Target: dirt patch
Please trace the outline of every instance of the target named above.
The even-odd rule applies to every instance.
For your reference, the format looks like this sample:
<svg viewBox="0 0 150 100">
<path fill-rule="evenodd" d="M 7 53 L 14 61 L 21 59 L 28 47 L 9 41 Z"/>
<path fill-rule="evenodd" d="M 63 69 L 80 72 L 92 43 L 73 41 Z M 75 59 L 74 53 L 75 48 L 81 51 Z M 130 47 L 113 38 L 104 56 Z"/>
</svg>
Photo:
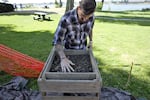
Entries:
<svg viewBox="0 0 150 100">
<path fill-rule="evenodd" d="M 73 72 L 93 72 L 91 63 L 90 58 L 90 56 L 88 55 L 68 55 L 67 58 L 72 61 L 75 65 L 71 66 L 73 67 L 75 71 Z M 57 54 L 54 58 L 50 71 L 51 72 L 62 72 L 60 65 L 60 59 L 58 55 Z"/>
</svg>

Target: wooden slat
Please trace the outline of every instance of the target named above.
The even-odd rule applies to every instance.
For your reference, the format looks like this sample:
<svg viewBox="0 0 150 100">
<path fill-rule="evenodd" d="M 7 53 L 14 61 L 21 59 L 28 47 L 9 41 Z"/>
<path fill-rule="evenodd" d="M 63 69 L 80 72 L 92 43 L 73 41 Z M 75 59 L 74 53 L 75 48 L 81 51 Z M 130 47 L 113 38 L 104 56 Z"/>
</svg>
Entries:
<svg viewBox="0 0 150 100">
<path fill-rule="evenodd" d="M 94 97 L 88 96 L 80 96 L 82 97 L 76 96 L 45 96 L 44 95 L 43 100 L 99 100 L 99 97 L 93 96 Z"/>
<path fill-rule="evenodd" d="M 44 73 L 45 73 L 47 68 L 49 64 L 49 60 L 50 60 L 52 56 L 54 51 L 55 51 L 55 50 L 54 46 L 51 50 L 51 52 L 50 52 L 48 57 L 41 72 L 39 76 L 39 79 L 43 77 L 44 79 L 45 77 Z"/>
<path fill-rule="evenodd" d="M 41 91 L 54 92 L 75 92 L 79 93 L 83 92 L 86 93 L 91 92 L 89 93 L 94 92 L 99 92 L 100 87 L 100 83 L 99 80 L 94 79 L 96 80 L 42 80 L 41 78 L 41 81 L 38 81 L 38 84 Z"/>
<path fill-rule="evenodd" d="M 81 55 L 88 54 L 88 51 L 86 50 L 64 50 L 64 53 L 67 55 Z"/>
<path fill-rule="evenodd" d="M 46 79 L 51 80 L 51 79 L 54 80 L 91 80 L 96 79 L 96 73 L 91 72 L 83 73 L 78 73 L 68 72 L 70 73 L 66 72 L 67 73 L 59 72 L 60 73 L 56 72 L 47 72 L 45 73 Z"/>
<path fill-rule="evenodd" d="M 93 58 L 91 60 L 93 69 L 96 71 L 96 79 L 99 79 L 100 85 L 101 88 L 102 86 L 102 79 L 101 74 L 98 68 L 98 66 L 94 57 L 93 52 L 89 50 L 90 54 L 89 52 L 90 56 L 90 58 Z"/>
<path fill-rule="evenodd" d="M 100 72 L 98 68 L 98 66 L 95 59 L 93 54 L 91 50 L 89 50 L 90 58 L 93 58 L 91 60 L 92 66 L 95 71 L 97 75 L 96 76 L 97 78 L 95 79 L 99 79 L 100 85 L 101 88 L 102 86 L 102 78 Z"/>
<path fill-rule="evenodd" d="M 91 63 L 93 71 L 94 72 L 98 71 L 97 70 L 96 67 L 98 67 L 95 61 L 95 59 L 91 50 L 89 50 L 89 52 Z"/>
<path fill-rule="evenodd" d="M 46 61 L 48 62 L 46 66 L 45 65 L 46 68 L 44 72 L 45 74 L 45 72 L 49 72 L 50 68 L 51 68 L 52 62 L 55 56 L 56 51 L 54 46 L 50 53 L 49 59 Z"/>
</svg>

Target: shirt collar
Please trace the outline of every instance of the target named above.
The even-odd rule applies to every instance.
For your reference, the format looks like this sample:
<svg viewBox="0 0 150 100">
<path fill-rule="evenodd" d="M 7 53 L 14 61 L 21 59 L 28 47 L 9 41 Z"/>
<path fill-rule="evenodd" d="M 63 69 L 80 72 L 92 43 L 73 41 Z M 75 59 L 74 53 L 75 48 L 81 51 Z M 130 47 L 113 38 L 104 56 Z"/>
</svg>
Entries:
<svg viewBox="0 0 150 100">
<path fill-rule="evenodd" d="M 73 9 L 72 14 L 75 18 L 76 19 L 72 22 L 75 24 L 78 24 L 79 23 L 78 18 L 77 12 L 77 8 L 75 9 Z"/>
</svg>

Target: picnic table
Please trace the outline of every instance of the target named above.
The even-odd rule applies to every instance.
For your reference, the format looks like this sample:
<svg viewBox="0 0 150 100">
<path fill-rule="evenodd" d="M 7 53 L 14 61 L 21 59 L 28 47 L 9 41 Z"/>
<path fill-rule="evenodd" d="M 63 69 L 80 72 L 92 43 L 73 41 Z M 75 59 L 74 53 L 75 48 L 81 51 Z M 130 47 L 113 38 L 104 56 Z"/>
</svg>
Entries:
<svg viewBox="0 0 150 100">
<path fill-rule="evenodd" d="M 47 17 L 46 19 L 47 13 L 43 12 L 34 12 L 34 16 L 33 19 L 36 20 L 50 20 L 50 17 Z"/>
</svg>

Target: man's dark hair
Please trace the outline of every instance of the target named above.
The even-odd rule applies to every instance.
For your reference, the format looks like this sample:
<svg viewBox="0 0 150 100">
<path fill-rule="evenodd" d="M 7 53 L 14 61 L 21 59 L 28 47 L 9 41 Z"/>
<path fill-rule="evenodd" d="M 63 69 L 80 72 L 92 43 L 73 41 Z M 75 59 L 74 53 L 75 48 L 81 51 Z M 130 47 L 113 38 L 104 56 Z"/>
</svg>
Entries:
<svg viewBox="0 0 150 100">
<path fill-rule="evenodd" d="M 87 15 L 91 14 L 95 11 L 96 5 L 96 1 L 94 0 L 82 0 L 78 3 L 80 3 L 80 7 L 82 8 L 85 15 Z"/>
</svg>

